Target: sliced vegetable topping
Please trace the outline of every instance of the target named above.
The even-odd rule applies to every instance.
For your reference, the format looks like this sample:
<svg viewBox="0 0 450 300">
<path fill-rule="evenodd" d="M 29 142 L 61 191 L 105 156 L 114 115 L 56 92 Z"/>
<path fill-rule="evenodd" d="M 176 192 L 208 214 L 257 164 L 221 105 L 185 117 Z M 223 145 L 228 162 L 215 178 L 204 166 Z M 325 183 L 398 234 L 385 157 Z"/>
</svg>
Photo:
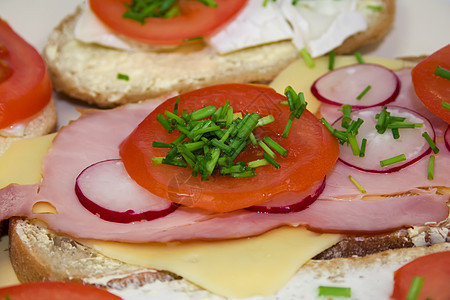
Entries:
<svg viewBox="0 0 450 300">
<path fill-rule="evenodd" d="M 399 79 L 394 72 L 380 65 L 370 64 L 356 64 L 339 68 L 329 72 L 317 79 L 311 87 L 312 94 L 319 100 L 325 103 L 339 106 L 345 104 L 351 105 L 355 108 L 371 107 L 378 105 L 384 105 L 394 101 L 398 94 L 400 89 Z"/>
<path fill-rule="evenodd" d="M 439 252 L 423 256 L 416 259 L 403 266 L 394 273 L 394 290 L 391 298 L 398 300 L 411 299 L 449 299 L 450 295 L 450 287 L 449 283 L 450 279 L 450 251 L 446 251 L 444 252 Z"/>
<path fill-rule="evenodd" d="M 52 93 L 52 88 L 45 64 L 38 52 L 29 44 L 13 31 L 13 29 L 4 21 L 0 18 L 0 128 L 3 128 L 31 117 L 39 112 L 49 103 Z"/>
<path fill-rule="evenodd" d="M 428 109 L 446 122 L 450 124 L 450 110 L 443 105 L 442 104 L 449 101 L 450 97 L 450 82 L 446 75 L 450 67 L 450 44 L 449 44 L 429 56 L 419 63 L 412 71 L 412 79 L 415 91 L 418 97 Z"/>
<path fill-rule="evenodd" d="M 389 107 L 374 107 L 357 110 L 351 113 L 351 118 L 361 120 L 361 124 L 355 132 L 349 134 L 349 130 L 342 128 L 342 118 L 337 120 L 333 125 L 326 125 L 333 134 L 341 137 L 340 156 L 340 160 L 346 164 L 361 170 L 372 172 L 389 172 L 396 171 L 416 161 L 425 155 L 430 152 L 430 143 L 421 136 L 427 133 L 432 142 L 434 139 L 434 130 L 431 123 L 421 115 L 408 109 L 400 107 L 391 106 Z M 388 130 L 393 123 L 398 131 L 398 136 L 392 135 Z M 357 122 L 353 120 L 351 124 Z M 404 127 L 403 124 L 409 124 Z"/>
<path fill-rule="evenodd" d="M 165 111 L 172 111 L 177 98 L 169 99 L 152 112 L 120 145 L 120 155 L 129 174 L 135 181 L 156 195 L 187 206 L 204 208 L 213 211 L 224 212 L 247 207 L 261 203 L 280 193 L 300 193 L 309 189 L 313 183 L 323 179 L 334 164 L 338 156 L 338 146 L 336 141 L 311 113 L 305 109 L 299 119 L 292 123 L 289 138 L 285 139 L 280 136 L 292 113 L 287 106 L 280 105 L 279 101 L 285 101 L 286 97 L 265 86 L 238 84 L 229 84 L 210 87 L 179 95 L 179 111 L 186 111 L 185 117 L 189 118 L 192 114 L 187 112 L 195 111 L 195 120 L 199 111 L 205 112 L 207 107 L 216 106 L 216 111 L 211 110 L 201 117 L 212 116 L 208 119 L 191 121 L 192 129 L 165 119 L 177 130 L 183 128 L 187 130 L 183 139 L 176 138 L 177 142 L 173 148 L 160 148 L 151 146 L 154 141 L 170 144 L 175 138 L 155 120 L 159 114 L 163 115 Z M 181 196 L 188 193 L 184 188 L 177 186 L 173 179 L 181 174 L 188 178 L 193 173 L 209 172 L 210 180 L 201 182 L 201 176 L 194 178 L 201 186 L 201 193 L 194 201 Z M 189 166 L 189 158 L 193 163 L 194 169 L 154 164 L 151 159 L 162 162 L 167 159 L 178 162 L 180 157 Z M 256 126 L 259 120 L 269 115 L 266 107 L 274 107 L 274 121 L 262 126 Z M 226 127 L 230 110 L 241 113 L 243 117 L 236 118 Z M 252 176 L 234 180 L 229 176 L 216 175 L 216 171 L 228 175 L 234 173 Z M 258 168 L 256 177 L 252 173 L 252 168 L 273 163 L 272 157 L 276 157 L 274 167 L 281 167 L 277 170 L 269 166 Z M 202 129 L 217 126 L 212 123 L 221 123 L 220 128 L 208 133 Z M 227 99 L 229 103 L 226 115 L 216 113 L 221 107 L 223 113 Z M 266 102 L 260 107 L 252 107 L 259 101 Z M 246 112 L 248 107 L 256 108 L 253 112 Z M 198 160 L 205 160 L 200 163 L 195 163 L 194 158 Z M 196 156 L 195 151 L 200 151 L 200 155 Z M 252 143 L 252 134 L 255 139 Z"/>
<path fill-rule="evenodd" d="M 141 42 L 151 44 L 164 45 L 181 44 L 186 41 L 211 35 L 234 18 L 245 5 L 248 2 L 244 0 L 221 0 L 191 1 L 187 0 L 167 1 L 151 1 L 152 5 L 146 4 L 146 1 L 122 0 L 89 0 L 90 6 L 94 13 L 110 28 L 119 33 Z M 150 15 L 160 15 L 164 18 L 145 18 Z"/>
<path fill-rule="evenodd" d="M 120 159 L 114 159 L 99 162 L 89 166 L 80 173 L 76 180 L 75 189 L 76 194 L 80 202 L 87 210 L 105 220 L 120 223 L 128 223 L 145 220 L 147 221 L 166 216 L 177 209 L 177 205 L 165 199 L 153 196 L 146 190 L 136 185 L 132 179 L 128 177 Z"/>
</svg>

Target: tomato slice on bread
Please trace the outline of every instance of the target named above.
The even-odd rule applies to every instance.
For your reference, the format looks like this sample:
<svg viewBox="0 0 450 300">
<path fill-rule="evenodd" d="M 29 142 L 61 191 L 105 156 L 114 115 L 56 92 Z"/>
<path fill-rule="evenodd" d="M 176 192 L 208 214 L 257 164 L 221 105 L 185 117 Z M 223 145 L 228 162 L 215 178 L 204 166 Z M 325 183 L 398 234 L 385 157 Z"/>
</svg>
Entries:
<svg viewBox="0 0 450 300">
<path fill-rule="evenodd" d="M 435 74 L 435 69 L 439 66 L 447 70 L 450 70 L 450 44 L 449 44 L 429 56 L 419 63 L 412 71 L 412 79 L 415 91 L 418 97 L 429 110 L 448 123 L 450 123 L 450 110 L 442 106 L 443 101 L 450 103 L 450 79 L 444 78 Z"/>
<path fill-rule="evenodd" d="M 7 299 L 12 300 L 27 300 L 31 299 L 36 300 L 77 300 L 81 299 L 86 300 L 120 300 L 121 298 L 97 287 L 82 284 L 58 282 L 34 282 L 32 283 L 27 283 L 0 288 L 0 299 L 5 300 Z"/>
<path fill-rule="evenodd" d="M 45 64 L 39 53 L 13 30 L 4 20 L 0 19 L 0 128 L 4 128 L 13 124 L 31 117 L 42 110 L 49 103 L 52 93 L 52 88 Z"/>
<path fill-rule="evenodd" d="M 439 300 L 450 299 L 450 251 L 444 251 L 431 254 L 420 257 L 403 266 L 394 273 L 395 285 L 394 283 L 393 299 L 399 300 L 410 299 L 406 297 L 409 294 L 414 277 L 419 277 L 423 278 L 423 283 L 418 297 L 413 299 L 428 299 Z"/>
<path fill-rule="evenodd" d="M 256 176 L 245 178 L 235 178 L 217 175 L 207 181 L 201 181 L 200 176 L 191 177 L 192 169 L 166 165 L 152 165 L 151 157 L 166 156 L 167 149 L 155 148 L 151 146 L 153 141 L 170 143 L 176 138 L 165 130 L 155 117 L 166 110 L 173 111 L 177 96 L 169 99 L 155 109 L 120 145 L 120 155 L 129 174 L 136 182 L 157 196 L 191 207 L 197 207 L 216 212 L 225 212 L 247 207 L 263 202 L 275 194 L 284 192 L 299 193 L 305 191 L 315 182 L 324 178 L 336 162 L 339 154 L 338 142 L 312 113 L 306 110 L 293 124 L 287 139 L 281 137 L 290 114 L 289 106 L 278 104 L 287 98 L 267 86 L 240 84 L 225 84 L 200 89 L 180 95 L 178 111 L 185 109 L 189 112 L 211 105 L 219 107 L 229 100 L 234 112 L 257 112 L 263 117 L 271 113 L 275 118 L 275 122 L 255 129 L 254 133 L 256 138 L 268 136 L 290 152 L 285 158 L 280 156 L 277 161 L 282 167 L 276 170 L 273 166 L 263 166 L 256 169 Z M 261 148 L 250 148 L 239 155 L 235 161 L 250 161 L 262 158 Z M 180 184 L 179 178 L 184 178 L 190 184 Z M 177 197 L 177 195 L 194 195 L 191 197 Z M 192 193 L 193 188 L 198 192 Z"/>
<path fill-rule="evenodd" d="M 234 16 L 244 7 L 247 2 L 246 0 L 214 0 L 219 5 L 216 7 L 207 6 L 199 1 L 185 0 L 180 0 L 179 4 L 181 15 L 170 18 L 146 18 L 144 25 L 133 19 L 123 18 L 123 14 L 127 9 L 124 3 L 130 3 L 130 0 L 90 0 L 90 6 L 92 10 L 103 23 L 113 30 L 128 37 L 144 43 L 159 45 L 167 45 L 180 44 L 189 39 L 209 36 L 233 19 Z"/>
</svg>

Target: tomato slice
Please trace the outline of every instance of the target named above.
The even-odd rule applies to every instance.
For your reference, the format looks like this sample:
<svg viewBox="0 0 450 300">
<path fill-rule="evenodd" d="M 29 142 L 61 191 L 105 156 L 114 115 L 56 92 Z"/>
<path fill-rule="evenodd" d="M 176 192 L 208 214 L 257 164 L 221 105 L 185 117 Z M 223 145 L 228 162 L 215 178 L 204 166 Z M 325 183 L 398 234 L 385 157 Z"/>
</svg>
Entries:
<svg viewBox="0 0 450 300">
<path fill-rule="evenodd" d="M 247 0 L 215 0 L 218 5 L 217 9 L 203 4 L 198 1 L 188 0 L 179 0 L 181 15 L 176 17 L 166 19 L 162 18 L 147 18 L 145 24 L 141 24 L 140 22 L 122 17 L 126 9 L 124 3 L 130 3 L 132 0 L 90 0 L 90 6 L 92 10 L 102 22 L 115 31 L 128 37 L 144 43 L 160 45 L 167 45 L 180 44 L 189 39 L 208 36 L 214 33 L 231 20 L 246 4 Z"/>
<path fill-rule="evenodd" d="M 0 128 L 4 128 L 15 123 L 31 117 L 42 110 L 49 103 L 52 93 L 52 86 L 47 72 L 45 63 L 37 51 L 17 34 L 13 30 L 4 20 L 0 19 L 0 74 L 0 94 Z"/>
<path fill-rule="evenodd" d="M 424 282 L 420 291 L 419 297 L 416 299 L 428 299 L 439 300 L 450 299 L 450 251 L 444 251 L 435 253 L 420 257 L 403 266 L 395 272 L 394 276 L 395 284 L 394 283 L 393 299 L 403 300 L 407 298 L 413 279 L 416 275 L 424 278 Z"/>
<path fill-rule="evenodd" d="M 448 123 L 450 123 L 450 110 L 449 110 L 441 106 L 442 101 L 450 102 L 450 80 L 436 75 L 434 74 L 436 66 L 440 66 L 450 71 L 450 44 L 432 54 L 417 65 L 412 71 L 412 79 L 415 91 L 417 95 L 426 107 L 432 112 Z"/>
<path fill-rule="evenodd" d="M 234 112 L 256 112 L 263 116 L 271 114 L 275 117 L 275 122 L 255 129 L 255 136 L 261 139 L 267 135 L 290 152 L 285 159 L 280 156 L 277 161 L 282 167 L 277 170 L 271 166 L 258 167 L 256 171 L 257 176 L 246 178 L 233 178 L 217 175 L 207 181 L 201 181 L 199 177 L 191 177 L 191 169 L 165 165 L 153 165 L 150 158 L 166 155 L 168 149 L 152 148 L 152 141 L 171 142 L 177 137 L 168 133 L 156 120 L 156 115 L 166 110 L 173 111 L 176 97 L 169 99 L 155 109 L 120 145 L 120 155 L 130 176 L 139 184 L 156 195 L 187 206 L 196 207 L 218 212 L 230 211 L 261 203 L 277 193 L 306 191 L 313 183 L 324 178 L 336 162 L 339 154 L 338 142 L 318 120 L 314 115 L 307 111 L 302 114 L 301 118 L 294 121 L 287 139 L 280 138 L 290 114 L 289 108 L 278 103 L 286 98 L 271 88 L 264 86 L 241 84 L 224 84 L 205 88 L 179 95 L 179 112 L 186 108 L 188 112 L 210 105 L 219 107 L 229 100 Z M 262 157 L 261 149 L 254 148 L 242 152 L 235 160 L 248 162 Z M 180 184 L 181 177 L 184 184 Z"/>
<path fill-rule="evenodd" d="M 34 282 L 32 283 L 27 283 L 1 288 L 0 289 L 0 299 L 23 300 L 27 300 L 31 299 L 38 300 L 77 300 L 81 299 L 86 300 L 93 300 L 97 299 L 102 300 L 120 300 L 121 298 L 97 287 L 80 284 L 59 282 Z"/>
</svg>

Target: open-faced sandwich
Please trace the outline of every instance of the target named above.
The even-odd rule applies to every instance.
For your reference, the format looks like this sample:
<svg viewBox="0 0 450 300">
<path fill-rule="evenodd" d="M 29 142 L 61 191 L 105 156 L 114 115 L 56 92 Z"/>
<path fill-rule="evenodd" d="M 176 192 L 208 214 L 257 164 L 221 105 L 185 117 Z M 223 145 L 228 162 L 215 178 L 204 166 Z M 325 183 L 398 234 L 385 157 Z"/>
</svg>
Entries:
<svg viewBox="0 0 450 300">
<path fill-rule="evenodd" d="M 230 82 L 241 83 L 270 81 L 284 68 L 303 54 L 316 57 L 335 49 L 337 53 L 351 53 L 354 49 L 380 39 L 391 27 L 395 13 L 395 0 L 341 0 L 303 1 L 279 0 L 275 1 L 253 0 L 171 1 L 114 1 L 90 0 L 83 4 L 71 15 L 64 19 L 52 33 L 43 52 L 55 89 L 75 98 L 104 107 L 109 107 L 149 99 L 173 92 L 183 92 L 211 85 Z"/>
<path fill-rule="evenodd" d="M 12 263 L 20 281 L 73 281 L 102 286 L 126 299 L 145 297 L 196 299 L 250 298 L 255 299 L 338 297 L 362 299 L 404 299 L 403 293 L 416 290 L 425 298 L 448 299 L 448 242 L 450 133 L 447 124 L 450 45 L 416 65 L 404 61 L 334 56 L 316 59 L 314 68 L 307 67 L 304 60 L 294 63 L 272 83 L 273 87 L 244 84 L 222 84 L 105 111 L 88 110 L 56 135 L 15 143 L 0 161 L 11 160 L 22 163 L 0 171 L 0 217 L 10 219 L 10 253 Z M 41 161 L 17 155 L 19 149 L 31 149 L 42 156 Z M 315 98 L 327 103 L 306 108 L 316 102 Z"/>
<path fill-rule="evenodd" d="M 45 63 L 37 51 L 13 30 L 4 20 L 0 19 L 0 155 L 6 150 L 13 141 L 20 139 L 48 134 L 55 129 L 57 118 L 53 100 L 52 99 L 52 86 L 47 71 Z"/>
</svg>

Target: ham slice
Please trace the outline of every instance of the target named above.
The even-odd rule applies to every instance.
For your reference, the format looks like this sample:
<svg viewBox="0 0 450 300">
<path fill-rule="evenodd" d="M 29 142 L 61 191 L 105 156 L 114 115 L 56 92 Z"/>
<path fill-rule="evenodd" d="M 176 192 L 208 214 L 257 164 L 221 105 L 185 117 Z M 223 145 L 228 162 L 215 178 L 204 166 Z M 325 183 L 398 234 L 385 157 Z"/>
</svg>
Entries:
<svg viewBox="0 0 450 300">
<path fill-rule="evenodd" d="M 107 111 L 87 111 L 82 117 L 60 131 L 43 163 L 43 179 L 38 192 L 35 186 L 11 186 L 0 191 L 0 202 L 5 207 L 9 207 L 10 202 L 23 201 L 22 204 L 1 211 L 0 216 L 4 218 L 14 215 L 25 215 L 31 218 L 38 218 L 46 222 L 51 229 L 80 238 L 135 242 L 165 242 L 174 240 L 235 238 L 256 235 L 283 225 L 296 226 L 303 225 L 323 231 L 380 231 L 410 225 L 418 225 L 430 222 L 438 222 L 448 217 L 447 196 L 436 194 L 435 190 L 413 190 L 418 193 L 371 201 L 359 200 L 331 200 L 333 188 L 341 195 L 348 192 L 339 192 L 340 179 L 349 175 L 338 164 L 326 182 L 331 186 L 326 194 L 303 211 L 286 214 L 262 214 L 244 210 L 240 210 L 228 213 L 214 213 L 202 210 L 181 207 L 163 218 L 126 224 L 106 221 L 91 213 L 80 204 L 74 191 L 75 181 L 79 173 L 88 166 L 99 161 L 119 158 L 118 145 L 159 102 L 146 102 L 148 103 L 130 105 Z M 38 201 L 49 202 L 56 208 L 59 214 L 33 214 L 29 208 Z M 438 171 L 435 177 L 436 182 L 441 182 L 448 186 L 448 173 Z M 201 185 L 193 187 L 193 195 L 201 192 Z M 422 179 L 413 188 L 421 186 L 428 181 Z M 442 156 L 447 160 L 450 153 L 442 151 Z M 405 177 L 405 181 L 413 182 Z M 351 195 L 358 194 L 352 191 Z"/>
</svg>

